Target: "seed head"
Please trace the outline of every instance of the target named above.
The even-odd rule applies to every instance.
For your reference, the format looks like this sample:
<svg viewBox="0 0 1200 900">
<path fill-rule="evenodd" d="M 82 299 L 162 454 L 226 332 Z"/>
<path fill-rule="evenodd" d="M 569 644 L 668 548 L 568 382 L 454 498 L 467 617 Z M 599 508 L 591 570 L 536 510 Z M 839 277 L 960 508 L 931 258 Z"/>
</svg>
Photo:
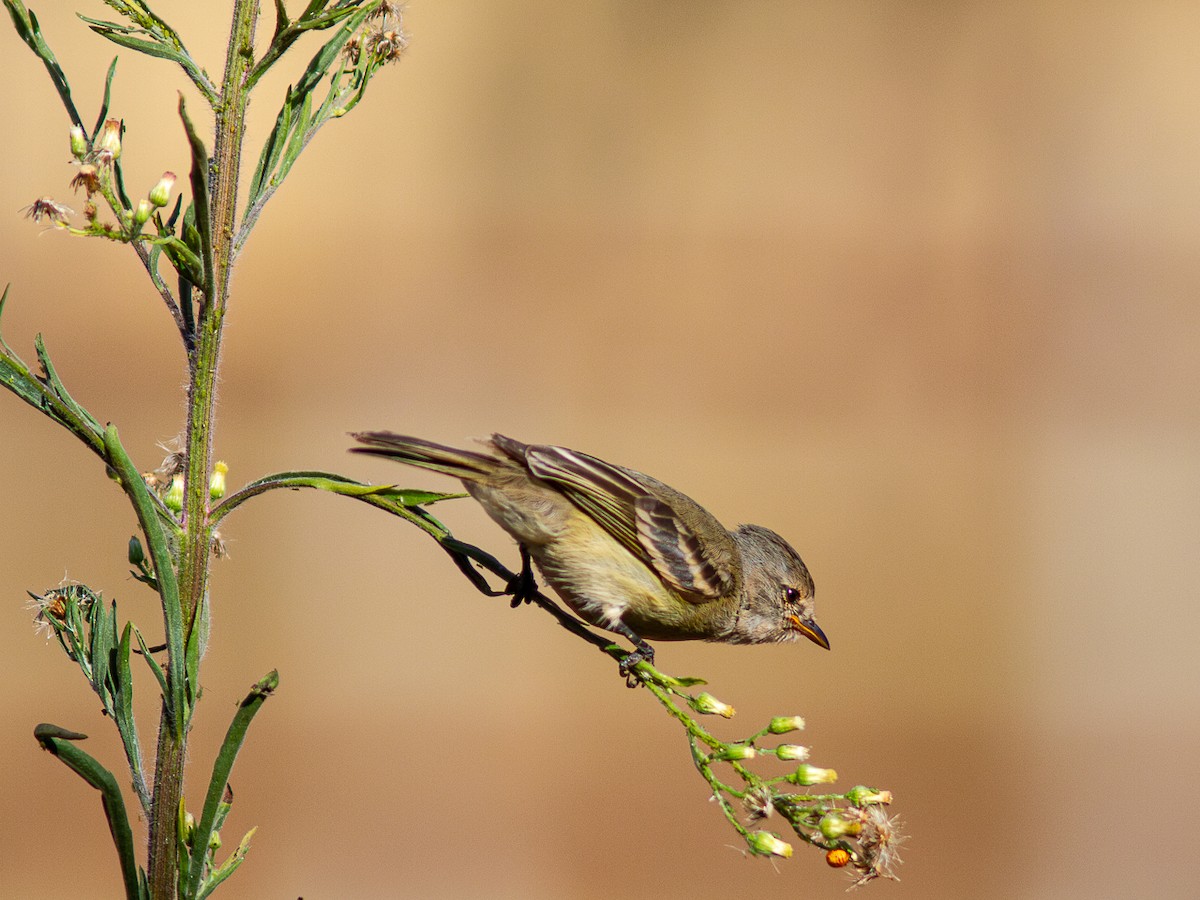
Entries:
<svg viewBox="0 0 1200 900">
<path fill-rule="evenodd" d="M 99 191 L 101 187 L 97 166 L 86 163 L 80 166 L 76 174 L 71 180 L 70 185 L 77 193 L 82 186 L 89 197 Z"/>
<path fill-rule="evenodd" d="M 44 219 L 49 220 L 52 224 L 61 226 L 66 224 L 68 217 L 74 212 L 70 208 L 48 197 L 44 197 L 36 200 L 24 209 L 25 216 L 36 222 L 40 222 Z"/>
</svg>

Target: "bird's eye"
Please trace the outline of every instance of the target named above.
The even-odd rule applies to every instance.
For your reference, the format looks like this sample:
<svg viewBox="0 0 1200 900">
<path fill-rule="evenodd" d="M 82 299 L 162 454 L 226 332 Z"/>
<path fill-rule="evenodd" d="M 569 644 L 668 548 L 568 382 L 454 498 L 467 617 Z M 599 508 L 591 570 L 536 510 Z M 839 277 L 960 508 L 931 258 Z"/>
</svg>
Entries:
<svg viewBox="0 0 1200 900">
<path fill-rule="evenodd" d="M 796 589 L 789 586 L 784 586 L 784 592 L 785 600 L 790 603 L 797 603 L 800 598 L 800 592 Z"/>
</svg>

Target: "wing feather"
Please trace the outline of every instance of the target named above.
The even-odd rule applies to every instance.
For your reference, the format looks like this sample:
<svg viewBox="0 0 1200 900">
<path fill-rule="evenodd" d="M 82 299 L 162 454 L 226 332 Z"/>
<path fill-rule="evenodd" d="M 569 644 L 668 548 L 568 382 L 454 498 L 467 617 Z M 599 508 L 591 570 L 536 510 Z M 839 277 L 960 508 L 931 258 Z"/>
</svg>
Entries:
<svg viewBox="0 0 1200 900">
<path fill-rule="evenodd" d="M 735 588 L 736 579 L 729 565 L 736 550 L 731 536 L 709 513 L 685 496 L 643 474 L 617 467 L 589 455 L 560 447 L 537 445 L 524 447 L 525 462 L 533 476 L 551 483 L 667 583 L 693 602 L 706 602 L 726 595 Z M 685 521 L 682 511 L 686 510 L 695 524 Z"/>
</svg>

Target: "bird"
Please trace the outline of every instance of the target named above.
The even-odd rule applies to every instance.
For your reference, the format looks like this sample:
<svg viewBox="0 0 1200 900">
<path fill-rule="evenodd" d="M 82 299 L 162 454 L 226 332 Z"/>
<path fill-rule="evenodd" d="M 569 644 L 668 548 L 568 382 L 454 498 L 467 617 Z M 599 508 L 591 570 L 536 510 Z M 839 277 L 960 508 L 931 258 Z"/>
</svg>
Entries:
<svg viewBox="0 0 1200 900">
<path fill-rule="evenodd" d="M 780 535 L 762 526 L 743 524 L 730 532 L 698 502 L 651 476 L 562 446 L 527 444 L 497 433 L 481 443 L 481 451 L 460 449 L 386 430 L 352 433 L 359 445 L 352 450 L 455 477 L 496 523 L 519 543 L 527 576 L 530 557 L 546 581 L 574 613 L 589 624 L 627 638 L 635 648 L 620 664 L 627 676 L 642 661 L 653 664 L 656 651 L 647 641 L 697 640 L 735 644 L 780 643 L 804 637 L 826 650 L 831 645 L 814 618 L 814 581 L 798 553 Z"/>
</svg>

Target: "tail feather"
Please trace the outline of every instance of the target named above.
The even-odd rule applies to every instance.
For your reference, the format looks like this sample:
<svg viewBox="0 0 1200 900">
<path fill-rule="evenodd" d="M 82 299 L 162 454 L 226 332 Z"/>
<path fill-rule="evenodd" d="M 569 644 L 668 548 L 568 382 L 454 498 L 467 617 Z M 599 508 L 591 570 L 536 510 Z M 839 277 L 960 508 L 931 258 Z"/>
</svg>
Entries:
<svg viewBox="0 0 1200 900">
<path fill-rule="evenodd" d="M 498 460 L 494 457 L 466 450 L 457 449 L 418 438 L 385 431 L 351 433 L 352 437 L 365 446 L 353 447 L 352 452 L 381 456 L 411 465 L 470 481 L 482 480 L 497 469 Z"/>
</svg>

